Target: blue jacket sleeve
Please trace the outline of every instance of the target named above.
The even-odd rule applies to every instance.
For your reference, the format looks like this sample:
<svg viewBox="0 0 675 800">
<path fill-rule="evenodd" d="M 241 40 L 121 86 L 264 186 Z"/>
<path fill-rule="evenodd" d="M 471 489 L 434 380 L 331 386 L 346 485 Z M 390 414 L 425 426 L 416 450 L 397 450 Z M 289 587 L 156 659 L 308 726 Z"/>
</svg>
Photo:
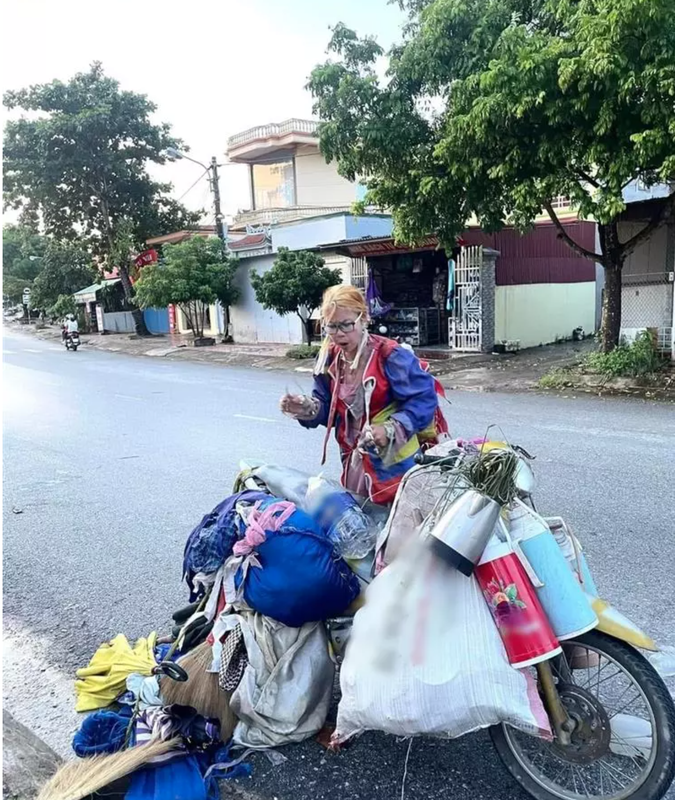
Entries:
<svg viewBox="0 0 675 800">
<path fill-rule="evenodd" d="M 390 383 L 391 392 L 400 407 L 393 415 L 393 419 L 399 422 L 410 436 L 427 428 L 433 420 L 438 403 L 433 377 L 423 370 L 418 359 L 414 353 L 402 347 L 398 347 L 390 355 L 384 365 L 385 373 Z"/>
<path fill-rule="evenodd" d="M 297 420 L 302 426 L 309 429 L 327 425 L 331 401 L 329 383 L 327 376 L 323 375 L 318 375 L 314 377 L 314 383 L 312 396 L 319 401 L 320 407 L 318 415 L 313 420 Z"/>
</svg>

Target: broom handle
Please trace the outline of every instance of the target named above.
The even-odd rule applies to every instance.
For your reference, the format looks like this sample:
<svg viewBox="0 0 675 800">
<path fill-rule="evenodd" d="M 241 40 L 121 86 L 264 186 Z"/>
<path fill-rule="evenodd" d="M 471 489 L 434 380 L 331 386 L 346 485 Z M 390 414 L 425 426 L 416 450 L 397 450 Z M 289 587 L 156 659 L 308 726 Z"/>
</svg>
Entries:
<svg viewBox="0 0 675 800">
<path fill-rule="evenodd" d="M 138 716 L 140 709 L 140 692 L 135 703 L 131 718 L 127 727 L 123 748 L 124 750 L 128 747 L 134 724 Z M 172 644 L 163 660 L 164 661 L 170 660 L 176 651 L 181 636 L 185 631 L 190 620 L 188 620 Z M 206 592 L 204 596 L 201 600 L 195 612 L 199 613 L 205 606 L 210 593 Z"/>
<path fill-rule="evenodd" d="M 168 651 L 163 660 L 166 661 L 170 660 L 175 653 L 179 642 L 187 627 L 187 624 L 191 621 L 192 617 L 190 618 L 181 629 Z M 205 593 L 204 597 L 201 600 L 195 612 L 197 614 L 203 610 L 207 602 L 210 595 L 210 591 Z"/>
</svg>

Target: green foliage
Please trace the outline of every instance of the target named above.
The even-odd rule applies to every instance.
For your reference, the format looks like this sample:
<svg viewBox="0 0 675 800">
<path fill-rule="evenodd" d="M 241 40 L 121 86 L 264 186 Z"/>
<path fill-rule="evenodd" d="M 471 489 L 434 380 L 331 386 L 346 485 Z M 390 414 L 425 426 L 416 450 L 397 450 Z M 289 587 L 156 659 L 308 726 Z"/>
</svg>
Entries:
<svg viewBox="0 0 675 800">
<path fill-rule="evenodd" d="M 41 270 L 42 263 L 41 259 L 49 241 L 29 226 L 7 224 L 3 229 L 3 296 L 9 297 L 12 303 L 21 303 L 23 289 L 27 287 L 32 288 L 33 282 Z"/>
<path fill-rule="evenodd" d="M 558 223 L 552 202 L 559 195 L 570 197 L 582 215 L 600 222 L 600 254 L 594 253 L 567 239 L 567 244 L 611 270 L 620 270 L 627 254 L 648 234 L 647 229 L 626 242 L 618 240 L 617 215 L 623 210 L 622 187 L 638 178 L 648 185 L 675 178 L 675 27 L 671 0 L 401 0 L 410 16 L 401 44 L 391 49 L 385 80 L 380 79 L 376 68 L 383 51 L 370 39 L 360 39 L 342 24 L 335 26 L 329 48 L 337 58 L 315 68 L 308 83 L 320 118 L 320 149 L 348 179 L 360 178 L 368 187 L 366 202 L 393 211 L 396 237 L 410 243 L 434 231 L 450 246 L 474 215 L 485 230 L 494 230 L 508 222 L 524 230 L 545 210 Z M 608 345 L 618 343 L 620 320 L 620 282 L 608 282 L 603 327 Z M 651 221 L 654 227 L 675 208 L 675 192 Z"/>
<path fill-rule="evenodd" d="M 317 254 L 310 251 L 291 251 L 287 248 L 279 248 L 278 255 L 271 270 L 262 275 L 252 272 L 251 281 L 258 301 L 267 309 L 272 310 L 281 315 L 296 313 L 303 322 L 307 342 L 311 342 L 311 314 L 320 306 L 324 292 L 330 287 L 341 282 L 341 275 L 339 270 L 326 267 L 323 259 Z"/>
<path fill-rule="evenodd" d="M 410 3 L 411 25 L 402 44 L 391 50 L 387 81 L 379 81 L 374 67 L 382 51 L 371 39 L 360 39 L 343 25 L 335 26 L 329 49 L 341 58 L 315 68 L 308 83 L 316 101 L 315 110 L 324 121 L 320 133 L 322 151 L 351 179 L 361 176 L 369 186 L 369 201 L 394 212 L 398 236 L 411 241 L 435 230 L 451 243 L 474 212 L 482 226 L 494 229 L 508 219 L 525 228 L 558 194 L 572 197 L 583 213 L 606 223 L 624 208 L 620 190 L 630 180 L 642 176 L 647 182 L 666 181 L 675 176 L 675 35 L 672 0 L 596 0 L 584 2 L 561 0 L 433 0 L 424 4 Z"/>
<path fill-rule="evenodd" d="M 641 331 L 632 343 L 620 345 L 609 353 L 598 352 L 589 354 L 583 363 L 584 368 L 609 377 L 630 377 L 643 378 L 662 371 L 666 368 L 667 362 L 657 349 L 653 335 L 648 331 Z"/>
<path fill-rule="evenodd" d="M 60 319 L 65 318 L 67 314 L 77 314 L 77 307 L 74 298 L 69 294 L 61 294 L 47 310 L 50 317 Z"/>
<path fill-rule="evenodd" d="M 305 344 L 292 347 L 286 353 L 287 358 L 298 360 L 302 360 L 313 359 L 317 357 L 320 349 L 320 347 L 316 345 L 309 345 Z"/>
<path fill-rule="evenodd" d="M 97 271 L 93 264 L 89 253 L 76 243 L 51 241 L 48 246 L 41 261 L 41 270 L 34 282 L 32 301 L 34 307 L 48 309 L 55 304 L 62 295 L 70 295 L 96 281 Z"/>
<path fill-rule="evenodd" d="M 554 368 L 540 378 L 538 382 L 538 387 L 545 389 L 561 389 L 571 384 L 571 378 L 569 369 L 558 368 Z"/>
<path fill-rule="evenodd" d="M 167 147 L 182 147 L 181 141 L 171 135 L 169 126 L 152 121 L 157 107 L 143 95 L 121 90 L 117 81 L 105 75 L 100 63 L 94 63 L 87 72 L 77 74 L 66 83 L 57 80 L 4 94 L 4 104 L 9 110 L 20 109 L 29 114 L 7 121 L 4 139 L 4 207 L 20 210 L 25 218 L 41 220 L 46 233 L 58 240 L 86 240 L 88 249 L 108 267 L 117 266 L 123 274 L 123 287 L 129 296 L 131 284 L 126 278 L 130 253 L 127 248 L 125 260 L 114 263 L 114 257 L 119 255 L 119 229 L 126 224 L 131 232 L 131 240 L 135 249 L 143 249 L 147 238 L 191 226 L 199 218 L 170 197 L 170 185 L 153 180 L 148 173 L 148 164 L 165 164 Z"/>
<path fill-rule="evenodd" d="M 226 307 L 236 302 L 239 293 L 233 282 L 238 265 L 237 259 L 223 254 L 221 241 L 216 237 L 194 236 L 178 244 L 163 246 L 164 257 L 161 263 L 144 267 L 137 283 L 135 301 L 142 308 L 161 308 L 173 304 L 179 306 L 185 315 L 196 338 L 203 337 L 205 309 L 218 300 Z"/>
</svg>

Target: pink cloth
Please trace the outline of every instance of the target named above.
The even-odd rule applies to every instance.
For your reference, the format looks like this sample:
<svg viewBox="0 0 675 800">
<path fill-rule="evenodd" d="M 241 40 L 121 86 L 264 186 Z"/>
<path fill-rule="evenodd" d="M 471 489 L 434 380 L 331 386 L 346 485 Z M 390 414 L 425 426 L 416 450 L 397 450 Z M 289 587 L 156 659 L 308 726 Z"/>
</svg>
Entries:
<svg viewBox="0 0 675 800">
<path fill-rule="evenodd" d="M 263 511 L 260 510 L 260 506 L 263 501 L 259 501 L 254 507 L 249 518 L 248 525 L 244 537 L 233 546 L 233 554 L 237 556 L 247 556 L 266 540 L 266 531 L 278 531 L 296 510 L 296 506 L 292 503 L 285 501 L 280 501 L 272 504 Z"/>
</svg>

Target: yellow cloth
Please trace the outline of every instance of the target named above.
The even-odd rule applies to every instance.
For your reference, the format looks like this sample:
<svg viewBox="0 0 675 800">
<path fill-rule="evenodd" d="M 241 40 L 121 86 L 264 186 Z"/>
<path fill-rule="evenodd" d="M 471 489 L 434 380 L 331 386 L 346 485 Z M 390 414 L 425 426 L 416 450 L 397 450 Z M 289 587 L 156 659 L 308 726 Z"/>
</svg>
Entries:
<svg viewBox="0 0 675 800">
<path fill-rule="evenodd" d="M 132 649 L 125 635 L 119 634 L 109 642 L 101 645 L 92 658 L 88 666 L 77 670 L 75 686 L 76 694 L 76 711 L 83 712 L 107 707 L 121 694 L 126 690 L 126 679 L 132 672 L 148 676 L 156 665 L 154 650 L 158 636 L 154 631 L 146 638 L 139 638 Z"/>
</svg>

